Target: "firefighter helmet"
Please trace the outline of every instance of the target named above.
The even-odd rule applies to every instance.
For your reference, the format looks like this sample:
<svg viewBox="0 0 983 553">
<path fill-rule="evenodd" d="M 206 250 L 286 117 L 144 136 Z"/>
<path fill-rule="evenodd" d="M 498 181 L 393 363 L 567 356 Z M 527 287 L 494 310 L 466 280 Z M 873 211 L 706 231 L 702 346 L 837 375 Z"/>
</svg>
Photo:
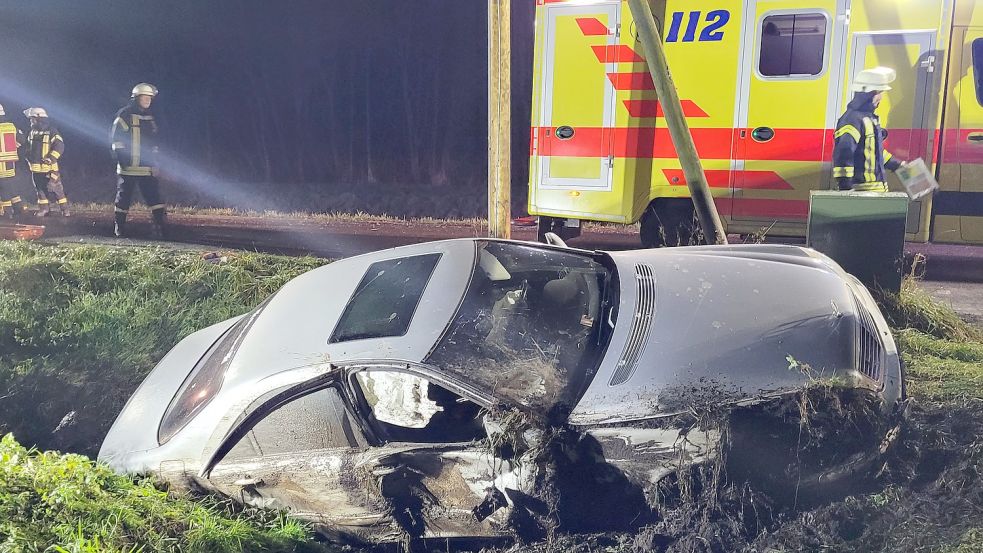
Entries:
<svg viewBox="0 0 983 553">
<path fill-rule="evenodd" d="M 854 92 L 891 91 L 890 83 L 896 79 L 897 74 L 895 70 L 887 67 L 880 66 L 870 69 L 866 69 L 860 72 L 856 77 L 852 87 Z"/>
<path fill-rule="evenodd" d="M 135 98 L 141 95 L 146 95 L 154 97 L 158 94 L 158 89 L 154 85 L 147 83 L 138 83 L 132 90 L 131 94 L 131 98 Z"/>
<path fill-rule="evenodd" d="M 0 104 L 0 116 L 2 116 L 6 115 L 5 112 L 4 108 L 2 104 Z"/>
<path fill-rule="evenodd" d="M 48 116 L 45 109 L 40 107 L 33 107 L 27 109 L 23 111 L 25 117 L 29 118 L 36 117 L 43 118 L 47 118 Z"/>
</svg>

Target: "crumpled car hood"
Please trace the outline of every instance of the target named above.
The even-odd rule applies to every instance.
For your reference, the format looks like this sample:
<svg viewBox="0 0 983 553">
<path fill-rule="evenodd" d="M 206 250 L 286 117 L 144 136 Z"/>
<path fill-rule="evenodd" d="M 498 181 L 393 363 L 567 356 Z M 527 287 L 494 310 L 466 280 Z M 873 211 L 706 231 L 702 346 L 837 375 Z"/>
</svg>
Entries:
<svg viewBox="0 0 983 553">
<path fill-rule="evenodd" d="M 840 268 L 823 256 L 803 248 L 787 246 L 729 247 L 705 247 L 680 248 L 613 254 L 622 285 L 618 319 L 609 351 L 591 384 L 569 419 L 574 424 L 590 424 L 641 419 L 684 412 L 695 401 L 729 401 L 797 388 L 813 380 L 845 375 L 854 367 L 855 301 Z"/>
</svg>

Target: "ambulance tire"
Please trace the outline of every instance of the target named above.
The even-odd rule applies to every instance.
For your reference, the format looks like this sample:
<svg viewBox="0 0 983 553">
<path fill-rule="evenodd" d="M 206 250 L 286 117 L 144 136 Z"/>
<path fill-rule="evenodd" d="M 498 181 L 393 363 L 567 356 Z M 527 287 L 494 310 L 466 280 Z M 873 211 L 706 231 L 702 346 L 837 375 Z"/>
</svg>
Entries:
<svg viewBox="0 0 983 553">
<path fill-rule="evenodd" d="M 642 246 L 646 248 L 671 247 L 693 245 L 703 243 L 700 228 L 695 216 L 695 212 L 690 199 L 663 199 L 652 202 L 643 214 L 640 223 L 640 235 Z"/>
</svg>

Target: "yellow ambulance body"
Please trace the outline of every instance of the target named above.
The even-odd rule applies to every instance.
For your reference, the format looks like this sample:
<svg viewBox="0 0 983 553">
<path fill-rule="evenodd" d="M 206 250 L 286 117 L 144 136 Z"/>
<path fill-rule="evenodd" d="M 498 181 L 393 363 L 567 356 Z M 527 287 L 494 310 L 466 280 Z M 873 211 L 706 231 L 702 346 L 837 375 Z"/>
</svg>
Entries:
<svg viewBox="0 0 983 553">
<path fill-rule="evenodd" d="M 852 79 L 862 69 L 882 65 L 896 69 L 899 76 L 878 111 L 889 134 L 886 147 L 901 159 L 923 158 L 936 172 L 942 189 L 932 198 L 913 203 L 909 211 L 908 240 L 983 244 L 983 0 L 655 0 L 650 2 L 661 32 L 672 75 L 720 214 L 730 233 L 755 233 L 767 228 L 770 235 L 804 237 L 810 190 L 834 189 L 831 164 L 834 125 L 850 100 Z M 658 246 L 665 230 L 693 217 L 687 187 L 658 102 L 627 2 L 620 0 L 538 0 L 530 155 L 529 213 L 540 216 L 540 231 L 561 230 L 576 233 L 582 220 L 642 224 L 642 243 Z M 893 175 L 892 189 L 902 190 Z"/>
</svg>

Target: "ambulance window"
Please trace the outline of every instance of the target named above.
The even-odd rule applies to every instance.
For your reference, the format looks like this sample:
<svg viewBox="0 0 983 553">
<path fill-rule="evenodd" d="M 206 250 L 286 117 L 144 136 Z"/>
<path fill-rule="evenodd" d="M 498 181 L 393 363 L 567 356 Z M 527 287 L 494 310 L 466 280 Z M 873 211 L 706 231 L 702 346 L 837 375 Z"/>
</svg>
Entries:
<svg viewBox="0 0 983 553">
<path fill-rule="evenodd" d="M 780 14 L 767 16 L 762 20 L 758 71 L 762 77 L 801 77 L 816 76 L 823 72 L 828 29 L 828 20 L 824 13 L 797 13 L 795 14 Z"/>
<path fill-rule="evenodd" d="M 980 105 L 983 106 L 983 39 L 975 39 L 972 44 L 973 75 L 977 100 Z"/>
</svg>

